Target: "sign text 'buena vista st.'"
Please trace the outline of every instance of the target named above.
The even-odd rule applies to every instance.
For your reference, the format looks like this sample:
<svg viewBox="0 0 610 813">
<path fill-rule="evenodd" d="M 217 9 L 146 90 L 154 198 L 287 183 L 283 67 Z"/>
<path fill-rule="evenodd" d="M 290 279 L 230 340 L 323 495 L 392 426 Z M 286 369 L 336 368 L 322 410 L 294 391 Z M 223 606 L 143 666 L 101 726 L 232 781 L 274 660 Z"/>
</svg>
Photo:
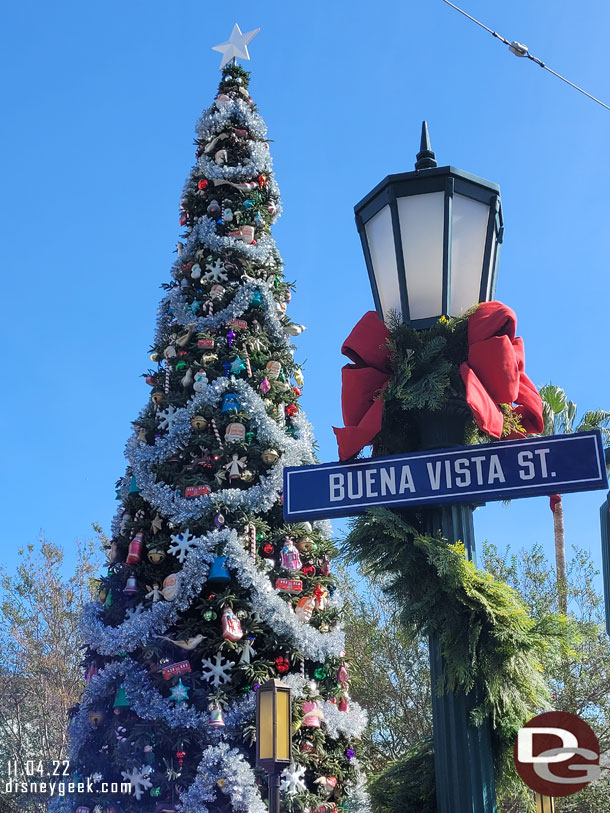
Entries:
<svg viewBox="0 0 610 813">
<path fill-rule="evenodd" d="M 467 502 L 471 503 L 608 488 L 601 433 L 594 431 L 580 433 L 495 442 L 487 444 L 356 460 L 346 463 L 330 463 L 299 467 L 287 467 L 284 471 L 284 516 L 287 521 L 295 522 L 356 514 L 374 507 L 407 507 L 411 505 Z"/>
</svg>

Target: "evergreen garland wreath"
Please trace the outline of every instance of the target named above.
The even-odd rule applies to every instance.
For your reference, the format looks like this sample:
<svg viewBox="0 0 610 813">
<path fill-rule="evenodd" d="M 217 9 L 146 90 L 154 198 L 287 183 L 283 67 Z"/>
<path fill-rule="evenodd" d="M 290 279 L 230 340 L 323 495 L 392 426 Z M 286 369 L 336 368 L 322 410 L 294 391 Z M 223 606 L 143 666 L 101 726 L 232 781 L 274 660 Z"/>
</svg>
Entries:
<svg viewBox="0 0 610 813">
<path fill-rule="evenodd" d="M 398 604 L 402 622 L 422 634 L 437 637 L 445 662 L 445 689 L 468 693 L 476 687 L 478 702 L 471 715 L 476 726 L 489 717 L 492 728 L 495 767 L 499 791 L 507 790 L 514 778 L 512 751 L 518 729 L 543 708 L 548 708 L 550 699 L 542 673 L 543 655 L 555 630 L 554 621 L 534 622 L 517 592 L 467 560 L 463 543 L 451 544 L 439 535 L 426 534 L 426 507 L 403 510 L 374 509 L 354 519 L 346 542 L 347 554 L 357 560 L 371 576 L 383 578 L 385 591 Z M 442 318 L 430 329 L 417 331 L 395 320 L 390 324 L 391 365 L 393 376 L 384 392 L 384 423 L 373 448 L 376 455 L 447 446 L 488 442 L 492 439 L 475 426 L 458 368 L 468 355 L 467 327 L 472 310 L 464 318 Z M 415 748 L 372 782 L 371 789 L 379 810 L 398 810 L 382 800 L 381 786 L 396 781 L 396 770 L 408 777 L 416 770 L 422 788 L 434 785 L 432 751 L 423 745 Z M 421 812 L 433 808 L 429 792 L 425 792 L 406 807 L 402 794 L 400 810 Z M 500 405 L 504 415 L 504 436 L 520 426 L 511 405 Z M 424 764 L 430 773 L 425 782 L 421 777 Z"/>
</svg>

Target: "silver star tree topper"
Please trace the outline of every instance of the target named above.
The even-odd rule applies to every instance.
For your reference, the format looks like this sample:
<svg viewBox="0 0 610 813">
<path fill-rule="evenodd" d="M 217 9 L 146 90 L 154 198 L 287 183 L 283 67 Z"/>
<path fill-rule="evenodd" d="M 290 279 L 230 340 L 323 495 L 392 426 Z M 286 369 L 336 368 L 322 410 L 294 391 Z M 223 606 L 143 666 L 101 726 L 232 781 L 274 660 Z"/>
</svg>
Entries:
<svg viewBox="0 0 610 813">
<path fill-rule="evenodd" d="M 220 71 L 228 63 L 232 60 L 237 58 L 249 60 L 250 58 L 247 46 L 252 39 L 260 32 L 260 27 L 244 34 L 237 23 L 235 23 L 230 37 L 228 41 L 212 47 L 212 49 L 221 52 L 223 56 L 220 66 Z"/>
</svg>

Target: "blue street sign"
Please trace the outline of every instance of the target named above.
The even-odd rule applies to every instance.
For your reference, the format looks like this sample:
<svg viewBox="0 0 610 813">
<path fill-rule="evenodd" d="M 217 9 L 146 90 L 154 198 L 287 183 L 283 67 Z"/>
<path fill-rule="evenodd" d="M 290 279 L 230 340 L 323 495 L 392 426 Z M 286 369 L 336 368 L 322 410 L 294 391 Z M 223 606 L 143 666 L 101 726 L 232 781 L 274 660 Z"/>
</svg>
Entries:
<svg viewBox="0 0 610 813">
<path fill-rule="evenodd" d="M 284 519 L 294 522 L 358 514 L 376 506 L 395 507 L 449 503 L 471 503 L 608 488 L 601 433 L 596 431 L 498 442 L 472 446 L 355 460 L 347 463 L 330 463 L 299 467 L 287 467 L 284 471 Z"/>
</svg>

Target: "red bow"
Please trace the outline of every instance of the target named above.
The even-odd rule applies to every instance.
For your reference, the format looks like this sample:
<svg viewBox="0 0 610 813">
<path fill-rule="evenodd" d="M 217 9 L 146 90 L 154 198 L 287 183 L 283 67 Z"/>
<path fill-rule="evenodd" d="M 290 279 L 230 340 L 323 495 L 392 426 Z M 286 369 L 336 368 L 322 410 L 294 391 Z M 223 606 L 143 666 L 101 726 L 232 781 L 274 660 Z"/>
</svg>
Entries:
<svg viewBox="0 0 610 813">
<path fill-rule="evenodd" d="M 355 363 L 345 365 L 342 369 L 342 410 L 345 428 L 333 428 L 337 439 L 340 460 L 346 460 L 355 455 L 365 446 L 371 443 L 380 430 L 382 424 L 383 400 L 377 396 L 385 389 L 390 378 L 390 372 L 387 365 L 389 353 L 386 343 L 390 333 L 383 322 L 374 311 L 369 311 L 358 322 L 342 346 L 341 352 Z"/>
<path fill-rule="evenodd" d="M 469 351 L 468 360 L 460 366 L 460 372 L 466 388 L 466 398 L 479 428 L 491 436 L 500 438 L 503 430 L 503 414 L 498 404 L 517 404 L 514 410 L 519 416 L 526 433 L 538 433 L 543 432 L 542 402 L 534 385 L 524 372 L 524 350 L 522 338 L 515 338 L 516 326 L 516 314 L 502 302 L 483 302 L 469 319 L 468 330 Z M 509 437 L 519 437 L 523 434 L 515 432 Z"/>
</svg>

